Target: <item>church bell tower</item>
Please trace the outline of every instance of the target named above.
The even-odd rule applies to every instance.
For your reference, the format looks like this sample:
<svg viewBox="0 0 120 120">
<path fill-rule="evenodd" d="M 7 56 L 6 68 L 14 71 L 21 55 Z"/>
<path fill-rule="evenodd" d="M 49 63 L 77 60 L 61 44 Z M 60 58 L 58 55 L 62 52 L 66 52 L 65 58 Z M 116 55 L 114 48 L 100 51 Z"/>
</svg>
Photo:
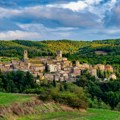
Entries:
<svg viewBox="0 0 120 120">
<path fill-rule="evenodd" d="M 58 50 L 57 52 L 56 50 L 56 57 L 58 60 L 62 59 L 62 51 Z"/>
<path fill-rule="evenodd" d="M 28 58 L 29 60 L 28 55 L 28 51 L 26 50 L 24 50 L 24 62 L 27 62 Z"/>
</svg>

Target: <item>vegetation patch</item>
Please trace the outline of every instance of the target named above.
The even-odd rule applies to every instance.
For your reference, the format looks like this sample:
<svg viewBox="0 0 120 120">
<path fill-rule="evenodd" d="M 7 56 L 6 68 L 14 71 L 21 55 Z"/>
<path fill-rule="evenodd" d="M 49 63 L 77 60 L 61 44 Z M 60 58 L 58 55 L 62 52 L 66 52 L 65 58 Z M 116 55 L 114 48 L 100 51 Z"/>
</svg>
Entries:
<svg viewBox="0 0 120 120">
<path fill-rule="evenodd" d="M 36 120 L 34 119 L 39 120 L 119 120 L 120 116 L 120 113 L 118 112 L 110 111 L 110 110 L 94 109 L 88 109 L 88 111 L 84 113 L 85 112 L 76 112 L 78 111 L 74 112 L 76 111 L 72 112 L 56 112 L 43 114 L 35 115 L 28 116 L 24 116 L 16 120 Z"/>
<path fill-rule="evenodd" d="M 32 97 L 31 95 L 18 94 L 6 93 L 0 93 L 0 107 L 3 106 L 8 106 L 16 102 L 22 102 L 20 103 L 25 102 L 26 102 L 30 100 Z"/>
</svg>

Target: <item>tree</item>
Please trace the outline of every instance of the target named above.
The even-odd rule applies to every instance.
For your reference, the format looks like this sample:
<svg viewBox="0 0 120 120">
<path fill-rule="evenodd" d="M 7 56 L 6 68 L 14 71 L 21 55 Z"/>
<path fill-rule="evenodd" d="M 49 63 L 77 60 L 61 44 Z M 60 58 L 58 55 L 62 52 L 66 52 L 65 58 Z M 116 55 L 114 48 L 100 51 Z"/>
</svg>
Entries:
<svg viewBox="0 0 120 120">
<path fill-rule="evenodd" d="M 85 87 L 87 85 L 88 81 L 86 77 L 87 76 L 78 76 L 76 82 L 77 85 L 83 87 Z"/>
<path fill-rule="evenodd" d="M 64 82 L 63 86 L 64 84 L 64 90 L 67 91 L 68 90 L 68 86 L 66 82 Z"/>
<path fill-rule="evenodd" d="M 53 82 L 53 86 L 56 87 L 56 82 L 54 78 Z"/>
<path fill-rule="evenodd" d="M 114 92 L 110 91 L 110 92 L 105 93 L 106 103 L 108 103 L 111 107 L 111 109 L 115 109 L 115 108 L 118 104 L 120 101 L 120 93 L 118 92 Z"/>
<path fill-rule="evenodd" d="M 0 78 L 0 91 L 4 91 L 2 78 Z"/>
</svg>

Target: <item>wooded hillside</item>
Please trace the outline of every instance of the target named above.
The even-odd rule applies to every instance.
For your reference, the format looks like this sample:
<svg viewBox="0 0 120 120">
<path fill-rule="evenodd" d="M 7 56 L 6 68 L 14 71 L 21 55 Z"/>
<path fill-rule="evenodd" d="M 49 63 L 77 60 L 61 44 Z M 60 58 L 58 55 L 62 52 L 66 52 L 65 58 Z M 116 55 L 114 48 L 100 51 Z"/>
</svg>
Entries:
<svg viewBox="0 0 120 120">
<path fill-rule="evenodd" d="M 51 40 L 45 41 L 28 41 L 22 40 L 4 41 L 0 41 L 0 56 L 12 57 L 16 57 L 22 59 L 23 54 L 23 50 L 27 49 L 29 52 L 29 57 L 31 58 L 39 56 L 43 56 L 54 55 L 57 49 L 58 50 L 62 50 L 64 55 L 65 56 L 69 58 L 71 60 L 80 60 L 80 62 L 87 62 L 93 64 L 99 63 L 112 64 L 119 64 L 120 62 L 120 39 L 115 39 L 117 40 L 107 40 L 89 41 L 79 41 L 61 40 L 55 41 Z"/>
</svg>

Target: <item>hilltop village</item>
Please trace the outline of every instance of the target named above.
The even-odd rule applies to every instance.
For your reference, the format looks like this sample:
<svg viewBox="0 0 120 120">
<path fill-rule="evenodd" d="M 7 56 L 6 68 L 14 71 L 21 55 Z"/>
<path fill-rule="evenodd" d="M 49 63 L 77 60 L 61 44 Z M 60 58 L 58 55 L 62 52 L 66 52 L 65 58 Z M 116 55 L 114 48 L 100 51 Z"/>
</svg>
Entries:
<svg viewBox="0 0 120 120">
<path fill-rule="evenodd" d="M 48 80 L 65 81 L 74 81 L 76 80 L 78 75 L 82 75 L 83 73 L 83 71 L 87 70 L 91 75 L 98 79 L 99 79 L 97 73 L 98 70 L 103 71 L 103 72 L 106 71 L 110 72 L 110 76 L 107 77 L 109 78 L 104 78 L 104 80 L 108 80 L 111 79 L 115 80 L 117 78 L 115 74 L 114 75 L 114 70 L 112 66 L 111 65 L 107 65 L 99 64 L 93 66 L 89 64 L 85 63 L 84 64 L 80 64 L 79 61 L 72 62 L 70 61 L 66 58 L 62 56 L 62 51 L 57 51 L 56 53 L 56 57 L 49 57 L 39 58 L 29 59 L 28 56 L 28 51 L 26 50 L 24 50 L 24 57 L 23 61 L 15 60 L 13 60 L 9 63 L 1 63 L 0 66 L 0 70 L 3 71 L 14 71 L 19 70 L 24 71 L 28 71 L 34 75 L 34 77 L 38 78 L 38 80 L 36 81 L 43 80 Z"/>
</svg>

